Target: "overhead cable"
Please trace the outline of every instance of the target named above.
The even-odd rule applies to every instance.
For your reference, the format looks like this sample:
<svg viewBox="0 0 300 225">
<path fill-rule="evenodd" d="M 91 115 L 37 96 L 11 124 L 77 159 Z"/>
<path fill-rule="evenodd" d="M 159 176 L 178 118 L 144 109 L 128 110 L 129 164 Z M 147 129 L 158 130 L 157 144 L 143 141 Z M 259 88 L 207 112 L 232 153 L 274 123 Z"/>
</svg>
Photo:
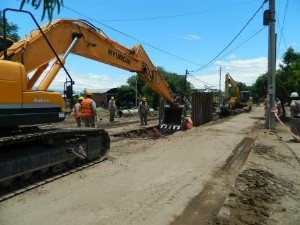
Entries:
<svg viewBox="0 0 300 225">
<path fill-rule="evenodd" d="M 278 50 L 279 51 L 281 43 L 281 40 L 283 40 L 286 47 L 287 46 L 284 36 L 283 31 L 285 23 L 286 13 L 289 1 L 290 0 L 287 0 L 286 3 L 284 11 L 283 22 L 282 21 L 282 25 L 281 27 L 278 19 L 278 23 L 280 30 L 280 37 L 279 42 L 277 50 L 278 48 Z M 278 53 L 277 51 L 277 56 L 278 54 Z"/>
<path fill-rule="evenodd" d="M 138 42 L 143 44 L 143 45 L 147 46 L 156 50 L 172 56 L 182 60 L 193 64 L 196 65 L 200 66 L 201 65 L 197 63 L 179 56 L 166 51 L 158 48 L 154 46 L 144 42 L 138 39 L 123 32 L 105 24 L 99 21 L 87 16 L 72 9 L 66 6 L 63 7 L 66 8 L 72 11 L 89 19 L 90 20 L 100 24 L 112 30 L 125 36 Z"/>
<path fill-rule="evenodd" d="M 221 57 L 217 59 L 220 60 L 224 58 L 230 54 L 231 53 L 238 49 L 245 44 L 250 40 L 253 38 L 266 28 L 264 25 L 262 28 L 253 34 L 247 39 L 240 44 L 224 55 Z"/>
<path fill-rule="evenodd" d="M 228 48 L 237 38 L 245 29 L 257 14 L 263 7 L 264 5 L 267 1 L 268 0 L 265 0 L 262 4 L 254 14 L 248 21 L 245 25 L 238 33 L 229 43 L 230 44 L 227 44 L 225 48 L 212 59 L 207 63 L 201 67 L 195 70 L 188 71 L 191 72 L 196 72 L 201 70 L 205 68 L 213 62 Z"/>
</svg>

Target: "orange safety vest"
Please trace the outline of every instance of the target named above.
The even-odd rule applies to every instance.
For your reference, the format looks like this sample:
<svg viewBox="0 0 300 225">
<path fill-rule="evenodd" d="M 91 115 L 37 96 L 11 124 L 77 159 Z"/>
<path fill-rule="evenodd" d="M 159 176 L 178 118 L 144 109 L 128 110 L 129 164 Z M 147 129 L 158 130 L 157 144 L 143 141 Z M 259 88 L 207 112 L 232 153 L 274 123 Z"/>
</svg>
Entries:
<svg viewBox="0 0 300 225">
<path fill-rule="evenodd" d="M 81 117 L 85 117 L 94 116 L 94 114 L 92 110 L 91 103 L 92 100 L 88 98 L 86 99 L 84 99 L 81 104 L 80 113 Z"/>
</svg>

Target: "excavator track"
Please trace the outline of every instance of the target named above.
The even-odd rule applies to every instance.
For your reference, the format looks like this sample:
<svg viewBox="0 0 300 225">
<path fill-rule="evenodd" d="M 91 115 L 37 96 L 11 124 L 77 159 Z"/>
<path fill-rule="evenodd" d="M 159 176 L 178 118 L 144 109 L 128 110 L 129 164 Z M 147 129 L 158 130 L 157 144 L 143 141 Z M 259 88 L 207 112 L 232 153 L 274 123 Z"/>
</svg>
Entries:
<svg viewBox="0 0 300 225">
<path fill-rule="evenodd" d="M 69 129 L 53 128 L 44 128 L 32 127 L 30 128 L 21 128 L 14 132 L 5 131 L 0 139 L 0 196 L 9 192 L 14 189 L 14 186 L 22 186 L 21 183 L 28 182 L 37 176 L 42 177 L 46 174 L 56 174 L 76 166 L 96 160 L 103 159 L 110 148 L 110 139 L 108 134 L 104 129 L 91 128 Z"/>
</svg>

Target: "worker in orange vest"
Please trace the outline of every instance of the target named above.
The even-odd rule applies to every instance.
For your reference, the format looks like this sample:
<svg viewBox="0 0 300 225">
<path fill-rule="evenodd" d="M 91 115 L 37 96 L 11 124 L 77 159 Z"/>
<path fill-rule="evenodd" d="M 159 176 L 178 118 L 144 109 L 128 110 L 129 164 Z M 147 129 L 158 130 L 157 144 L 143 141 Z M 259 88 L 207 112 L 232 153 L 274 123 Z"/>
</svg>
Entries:
<svg viewBox="0 0 300 225">
<path fill-rule="evenodd" d="M 94 100 L 92 98 L 92 92 L 88 91 L 86 93 L 86 97 L 81 103 L 80 114 L 85 127 L 95 127 L 95 122 L 97 115 L 96 108 L 96 104 Z"/>
</svg>

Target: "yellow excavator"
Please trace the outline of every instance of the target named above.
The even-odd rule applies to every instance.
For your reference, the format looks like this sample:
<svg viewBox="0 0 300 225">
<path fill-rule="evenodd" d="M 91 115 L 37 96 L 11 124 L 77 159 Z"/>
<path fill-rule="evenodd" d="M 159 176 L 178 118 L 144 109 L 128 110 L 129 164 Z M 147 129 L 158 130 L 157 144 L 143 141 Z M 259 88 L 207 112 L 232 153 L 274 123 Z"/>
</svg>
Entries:
<svg viewBox="0 0 300 225">
<path fill-rule="evenodd" d="M 224 101 L 222 106 L 221 107 L 221 113 L 225 115 L 225 114 L 229 114 L 232 110 L 238 109 L 251 110 L 252 104 L 252 98 L 250 95 L 250 91 L 240 91 L 240 89 L 236 81 L 231 77 L 229 73 L 228 72 L 225 76 L 225 86 Z"/>
<path fill-rule="evenodd" d="M 129 49 L 108 38 L 101 30 L 84 20 L 58 20 L 41 27 L 30 12 L 22 10 L 6 9 L 3 12 L 3 21 L 6 21 L 5 16 L 8 11 L 18 12 L 29 14 L 35 23 L 38 29 L 34 30 L 23 39 L 14 43 L 7 41 L 5 28 L 3 38 L 3 48 L 0 54 L 0 126 L 1 130 L 0 139 L 0 186 L 7 186 L 16 179 L 51 169 L 55 170 L 63 164 L 69 163 L 81 156 L 91 160 L 105 155 L 110 147 L 110 141 L 108 133 L 104 129 L 92 128 L 55 129 L 48 126 L 35 126 L 39 124 L 46 124 L 63 121 L 66 117 L 65 108 L 65 101 L 60 93 L 47 90 L 61 69 L 65 70 L 69 77 L 68 89 L 66 94 L 72 96 L 72 87 L 74 83 L 64 65 L 70 53 L 136 73 L 145 83 L 162 97 L 168 105 L 168 114 L 173 116 L 172 108 L 177 116 L 176 121 L 181 116 L 182 108 L 177 105 L 175 96 L 164 78 L 150 60 L 142 46 L 138 44 Z"/>
</svg>

